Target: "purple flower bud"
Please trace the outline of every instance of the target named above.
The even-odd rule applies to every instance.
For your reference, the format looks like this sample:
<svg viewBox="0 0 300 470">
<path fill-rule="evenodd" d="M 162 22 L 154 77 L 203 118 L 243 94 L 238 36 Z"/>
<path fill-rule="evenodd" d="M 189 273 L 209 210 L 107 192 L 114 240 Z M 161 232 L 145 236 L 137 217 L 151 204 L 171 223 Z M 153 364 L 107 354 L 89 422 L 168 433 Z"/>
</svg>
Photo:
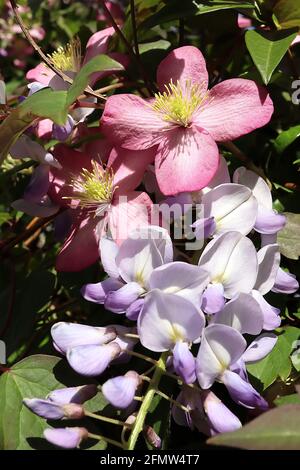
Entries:
<svg viewBox="0 0 300 470">
<path fill-rule="evenodd" d="M 116 342 L 112 342 L 106 345 L 94 345 L 90 344 L 82 345 L 72 348 L 67 351 L 67 358 L 70 365 L 76 372 L 84 376 L 98 376 L 108 367 L 112 360 L 116 358 L 120 354 L 121 350 L 120 346 Z"/>
<path fill-rule="evenodd" d="M 37 399 L 36 398 L 30 399 L 24 398 L 23 402 L 27 408 L 29 408 L 32 412 L 41 417 L 48 419 L 54 419 L 56 420 L 64 418 L 71 419 L 81 419 L 84 415 L 84 411 L 82 406 L 78 404 L 72 403 L 67 404 L 63 405 L 59 403 L 52 402 L 51 400 Z"/>
<path fill-rule="evenodd" d="M 299 289 L 299 284 L 296 278 L 296 276 L 290 273 L 284 271 L 283 269 L 279 268 L 277 274 L 273 288 L 271 289 L 273 292 L 280 293 L 291 294 L 295 292 Z"/>
<path fill-rule="evenodd" d="M 240 421 L 222 402 L 213 392 L 204 392 L 202 397 L 204 409 L 210 424 L 212 428 L 212 434 L 219 433 L 230 432 L 239 429 L 242 425 Z"/>
<path fill-rule="evenodd" d="M 97 384 L 87 384 L 89 385 L 59 389 L 53 391 L 48 394 L 47 399 L 58 404 L 64 405 L 70 403 L 74 403 L 81 404 L 89 400 L 94 397 L 97 393 Z"/>
<path fill-rule="evenodd" d="M 73 130 L 74 126 L 74 121 L 73 119 L 69 114 L 65 125 L 64 126 L 60 126 L 54 123 L 53 126 L 52 131 L 52 135 L 53 139 L 55 139 L 61 142 L 63 142 L 67 140 Z"/>
<path fill-rule="evenodd" d="M 184 342 L 177 342 L 173 350 L 173 366 L 175 371 L 184 381 L 184 382 L 189 384 L 195 382 L 196 378 L 195 369 L 195 359 L 193 355 L 189 349 L 188 344 Z"/>
<path fill-rule="evenodd" d="M 156 449 L 160 449 L 162 444 L 161 438 L 160 438 L 151 426 L 147 425 L 146 425 L 143 430 L 143 433 L 146 440 L 152 447 Z"/>
<path fill-rule="evenodd" d="M 79 427 L 74 427 L 72 428 L 66 428 L 46 429 L 43 434 L 46 440 L 51 443 L 60 447 L 68 449 L 78 448 L 83 439 L 84 440 L 88 438 L 88 432 L 85 428 Z"/>
<path fill-rule="evenodd" d="M 94 327 L 86 325 L 75 324 L 64 322 L 57 322 L 51 329 L 52 338 L 59 351 L 66 353 L 68 350 L 78 346 L 89 345 L 100 345 L 108 343 L 116 338 L 116 332 L 113 328 L 107 327 Z"/>
<path fill-rule="evenodd" d="M 221 379 L 228 391 L 232 399 L 237 403 L 245 407 L 250 409 L 257 408 L 264 410 L 268 409 L 268 404 L 260 394 L 254 389 L 250 383 L 242 379 L 237 373 L 228 370 L 224 372 L 224 373 Z"/>
<path fill-rule="evenodd" d="M 194 233 L 195 233 L 196 238 L 199 240 L 203 240 L 209 237 L 214 233 L 216 229 L 216 225 L 215 218 L 213 217 L 208 217 L 206 218 L 198 219 L 191 227 L 195 229 Z"/>
<path fill-rule="evenodd" d="M 124 376 L 120 376 L 112 378 L 105 382 L 102 387 L 102 392 L 105 397 L 114 407 L 124 409 L 126 408 L 133 402 L 136 390 L 140 383 L 140 379 L 138 374 L 134 371 L 128 371 Z"/>
</svg>

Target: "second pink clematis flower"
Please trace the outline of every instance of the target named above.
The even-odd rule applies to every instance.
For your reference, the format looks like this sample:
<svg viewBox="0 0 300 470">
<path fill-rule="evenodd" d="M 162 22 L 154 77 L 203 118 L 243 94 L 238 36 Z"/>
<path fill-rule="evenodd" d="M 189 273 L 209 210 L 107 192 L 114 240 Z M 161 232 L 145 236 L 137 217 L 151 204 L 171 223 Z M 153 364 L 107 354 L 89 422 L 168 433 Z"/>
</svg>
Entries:
<svg viewBox="0 0 300 470">
<path fill-rule="evenodd" d="M 172 195 L 182 192 L 199 190 L 206 186 L 215 174 L 219 164 L 219 151 L 216 143 L 232 140 L 263 126 L 269 122 L 273 112 L 273 104 L 266 89 L 249 80 L 241 79 L 231 79 L 220 83 L 208 90 L 208 74 L 204 57 L 200 51 L 193 46 L 185 46 L 173 50 L 160 64 L 157 71 L 157 82 L 159 91 L 154 98 L 146 100 L 133 94 L 119 94 L 108 98 L 101 121 L 102 129 L 106 136 L 116 144 L 128 149 L 139 150 L 151 148 L 158 145 L 155 160 L 155 171 L 160 190 L 166 195 Z"/>
<path fill-rule="evenodd" d="M 79 271 L 96 262 L 99 257 L 99 240 L 108 230 L 112 237 L 118 244 L 128 237 L 128 232 L 138 227 L 147 225 L 150 220 L 152 209 L 152 201 L 146 193 L 134 190 L 141 182 L 146 166 L 154 159 L 154 153 L 152 149 L 143 152 L 120 149 L 112 149 L 106 168 L 101 164 L 100 160 L 92 159 L 86 153 L 71 149 L 64 145 L 57 145 L 54 151 L 55 157 L 61 164 L 61 168 L 51 168 L 50 187 L 48 193 L 52 201 L 62 207 L 70 209 L 67 213 L 71 218 L 72 222 L 69 232 L 56 261 L 56 269 L 60 271 Z"/>
</svg>

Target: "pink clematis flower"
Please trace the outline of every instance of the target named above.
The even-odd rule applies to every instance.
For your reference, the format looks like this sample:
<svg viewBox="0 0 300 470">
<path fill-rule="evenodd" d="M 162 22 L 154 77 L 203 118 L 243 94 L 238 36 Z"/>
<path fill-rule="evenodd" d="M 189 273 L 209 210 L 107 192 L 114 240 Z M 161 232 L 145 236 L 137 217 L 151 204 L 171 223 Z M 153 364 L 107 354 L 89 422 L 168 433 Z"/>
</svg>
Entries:
<svg viewBox="0 0 300 470">
<path fill-rule="evenodd" d="M 157 70 L 157 80 L 159 91 L 153 99 L 147 100 L 131 94 L 119 94 L 108 98 L 101 121 L 102 129 L 106 136 L 116 144 L 128 149 L 137 150 L 146 149 L 158 145 L 155 161 L 156 178 L 161 191 L 167 196 L 187 191 L 196 191 L 206 186 L 216 173 L 219 163 L 219 154 L 216 142 L 228 141 L 239 137 L 267 124 L 273 112 L 273 105 L 266 89 L 249 80 L 241 79 L 227 80 L 208 90 L 208 75 L 204 57 L 198 49 L 192 46 L 186 46 L 174 50 L 162 61 Z"/>
<path fill-rule="evenodd" d="M 148 224 L 152 208 L 152 202 L 146 193 L 134 190 L 140 183 L 146 167 L 154 158 L 154 153 L 151 149 L 145 152 L 133 151 L 128 151 L 120 149 L 112 149 L 106 168 L 87 154 L 69 148 L 61 144 L 56 147 L 54 153 L 56 159 L 61 164 L 61 168 L 51 168 L 49 195 L 52 201 L 62 207 L 71 209 L 72 225 L 66 240 L 57 258 L 56 269 L 60 271 L 79 271 L 94 263 L 99 257 L 99 240 L 109 230 L 114 240 L 120 244 L 128 235 L 128 231 Z"/>
<path fill-rule="evenodd" d="M 59 47 L 49 58 L 55 66 L 69 77 L 73 79 L 80 70 L 80 68 L 96 56 L 102 54 L 106 54 L 124 66 L 128 66 L 128 58 L 125 54 L 119 53 L 109 53 L 109 42 L 114 33 L 114 29 L 110 27 L 95 33 L 88 40 L 84 56 L 82 57 L 81 45 L 79 39 L 74 39 L 65 47 Z M 70 84 L 66 82 L 48 67 L 44 63 L 40 63 L 34 68 L 28 71 L 26 77 L 29 82 L 30 93 L 34 92 L 46 86 L 54 90 L 65 90 L 69 88 Z M 68 122 L 66 124 L 68 134 L 72 131 L 74 124 L 82 121 L 90 114 L 94 111 L 93 108 L 88 108 L 80 107 L 73 110 Z M 50 138 L 53 130 L 53 124 L 51 120 L 47 119 L 43 119 L 37 124 L 36 129 L 38 137 L 43 138 Z M 89 85 L 91 86 L 101 79 L 116 71 L 110 70 L 93 73 L 90 78 Z M 90 97 L 85 99 L 86 102 L 95 102 L 96 98 Z M 61 141 L 66 140 L 56 135 L 53 136 Z"/>
</svg>

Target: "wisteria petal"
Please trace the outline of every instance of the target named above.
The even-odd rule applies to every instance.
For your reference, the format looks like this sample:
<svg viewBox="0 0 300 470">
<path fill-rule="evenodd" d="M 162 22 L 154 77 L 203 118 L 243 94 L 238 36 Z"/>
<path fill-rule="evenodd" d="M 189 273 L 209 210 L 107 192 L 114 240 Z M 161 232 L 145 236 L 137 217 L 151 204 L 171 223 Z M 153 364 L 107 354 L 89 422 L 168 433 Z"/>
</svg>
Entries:
<svg viewBox="0 0 300 470">
<path fill-rule="evenodd" d="M 196 374 L 201 387 L 201 388 L 206 389 L 210 388 L 214 382 L 224 371 L 224 369 L 235 363 L 241 356 L 245 350 L 246 346 L 246 342 L 242 335 L 236 330 L 230 326 L 217 324 L 212 324 L 205 328 L 196 360 Z"/>
<path fill-rule="evenodd" d="M 51 335 L 54 342 L 60 350 L 66 353 L 68 349 L 70 349 L 80 345 L 99 345 L 104 344 L 109 341 L 113 340 L 116 335 L 113 330 L 108 327 L 99 328 L 81 324 L 63 322 L 59 322 L 51 327 Z"/>
<path fill-rule="evenodd" d="M 104 304 L 106 309 L 111 311 L 115 313 L 125 313 L 129 306 L 135 301 L 136 301 L 139 296 L 144 293 L 144 289 L 136 282 L 130 282 L 130 283 L 123 285 L 120 289 L 113 291 L 108 292 Z"/>
<path fill-rule="evenodd" d="M 133 94 L 120 94 L 112 96 L 107 99 L 104 111 L 101 120 L 101 129 L 105 136 L 116 145 L 133 150 L 140 150 L 147 149 L 156 145 L 162 140 L 162 133 L 171 128 L 171 124 L 164 121 L 160 115 L 151 108 L 151 103 Z"/>
<path fill-rule="evenodd" d="M 171 81 L 175 84 L 179 81 L 183 87 L 187 81 L 200 85 L 205 93 L 208 85 L 208 74 L 205 60 L 201 52 L 195 46 L 182 46 L 184 47 L 177 48 L 170 52 L 167 56 L 159 65 L 157 71 L 157 82 L 161 92 L 165 91 L 164 85 L 168 85 Z"/>
<path fill-rule="evenodd" d="M 62 448 L 71 449 L 79 447 L 82 440 L 88 438 L 88 431 L 84 428 L 74 427 L 72 428 L 59 428 L 45 429 L 43 433 L 44 436 L 47 441 Z"/>
<path fill-rule="evenodd" d="M 120 347 L 115 343 L 114 342 L 104 345 L 99 345 L 87 344 L 71 348 L 67 352 L 67 359 L 71 367 L 79 374 L 86 376 L 97 376 L 104 372 L 114 358 L 118 356 L 120 352 Z"/>
<path fill-rule="evenodd" d="M 277 214 L 274 210 L 265 208 L 259 205 L 257 216 L 254 227 L 257 232 L 264 234 L 271 234 L 276 233 L 284 227 L 286 223 L 286 219 L 285 215 L 281 214 Z"/>
<path fill-rule="evenodd" d="M 61 405 L 56 403 L 52 403 L 51 401 L 43 399 L 31 398 L 33 399 L 25 398 L 23 400 L 23 404 L 34 413 L 39 416 L 48 419 L 58 420 L 62 419 L 65 415 L 64 411 Z"/>
<path fill-rule="evenodd" d="M 106 237 L 102 237 L 100 240 L 100 245 L 99 245 L 101 256 L 101 262 L 106 273 L 111 277 L 116 279 L 119 277 L 119 273 L 118 268 L 116 264 L 116 257 L 118 253 L 119 249 L 118 245 L 112 240 Z"/>
<path fill-rule="evenodd" d="M 275 334 L 271 333 L 264 333 L 259 336 L 248 346 L 246 350 L 242 356 L 243 361 L 246 363 L 251 363 L 256 362 L 261 360 L 269 354 L 272 350 L 276 344 L 278 338 Z"/>
<path fill-rule="evenodd" d="M 185 383 L 189 384 L 194 383 L 196 379 L 195 368 L 196 364 L 195 359 L 186 342 L 179 341 L 175 345 L 173 351 L 173 366 L 176 373 L 183 379 Z"/>
<path fill-rule="evenodd" d="M 265 410 L 268 409 L 268 404 L 260 394 L 254 389 L 250 383 L 245 381 L 237 374 L 228 370 L 224 372 L 222 377 L 222 381 L 226 387 L 232 399 L 237 403 L 247 408 L 257 408 Z"/>
<path fill-rule="evenodd" d="M 152 273 L 149 280 L 149 289 L 159 289 L 166 293 L 179 295 L 194 303 L 195 307 L 200 309 L 201 301 L 201 296 L 209 281 L 209 276 L 207 272 L 198 266 L 196 266 L 183 262 L 178 261 L 176 262 L 168 263 L 156 268 Z"/>
<path fill-rule="evenodd" d="M 19 199 L 13 202 L 12 202 L 11 206 L 18 211 L 23 212 L 34 217 L 47 217 L 51 216 L 55 214 L 59 211 L 59 206 L 55 204 L 51 201 L 49 197 L 45 196 L 38 202 L 31 201 L 25 198 Z"/>
<path fill-rule="evenodd" d="M 272 288 L 272 291 L 278 293 L 291 294 L 296 292 L 299 288 L 299 284 L 296 278 L 296 276 L 283 270 L 282 268 L 279 268 L 277 272 L 277 273 L 274 285 Z"/>
<path fill-rule="evenodd" d="M 81 289 L 81 293 L 84 298 L 88 301 L 93 302 L 100 304 L 104 304 L 107 296 L 110 292 L 115 291 L 119 289 L 125 285 L 117 279 L 113 278 L 109 278 L 97 283 L 92 283 L 84 285 Z"/>
<path fill-rule="evenodd" d="M 274 307 L 267 302 L 259 291 L 255 290 L 251 290 L 251 294 L 260 305 L 261 310 L 263 314 L 264 320 L 263 330 L 273 330 L 280 326 L 281 322 L 280 313 L 280 309 Z"/>
<path fill-rule="evenodd" d="M 258 264 L 256 250 L 251 240 L 247 238 L 238 232 L 232 231 L 220 235 L 210 242 L 205 248 L 199 260 L 199 266 L 209 272 L 211 282 L 216 283 L 222 283 L 224 287 L 225 298 L 231 298 L 241 292 L 250 292 L 254 285 L 257 277 Z M 247 266 L 247 273 L 243 275 L 245 266 Z"/>
<path fill-rule="evenodd" d="M 280 256 L 279 247 L 276 243 L 271 245 L 268 245 L 260 249 L 257 254 L 258 260 L 258 273 L 256 282 L 254 288 L 260 292 L 263 295 L 270 291 L 274 284 L 277 274 L 279 268 L 280 260 Z"/>
<path fill-rule="evenodd" d="M 194 232 L 197 239 L 199 240 L 203 240 L 211 236 L 215 233 L 216 229 L 216 222 L 214 217 L 205 217 L 207 218 L 202 218 L 197 220 L 196 222 L 192 224 L 192 228 L 194 228 Z"/>
<path fill-rule="evenodd" d="M 172 195 L 183 192 L 198 191 L 207 185 L 216 173 L 219 163 L 219 153 L 217 145 L 210 135 L 204 131 L 203 132 L 194 127 L 186 128 L 179 128 L 179 127 L 169 132 L 160 142 L 155 160 L 155 169 L 158 185 L 163 194 L 168 195 Z"/>
<path fill-rule="evenodd" d="M 272 197 L 271 192 L 265 180 L 254 172 L 243 167 L 239 167 L 233 174 L 233 182 L 236 183 L 247 186 L 251 190 L 257 201 L 259 205 L 267 209 L 272 209 Z"/>
<path fill-rule="evenodd" d="M 203 401 L 203 406 L 209 422 L 213 429 L 214 433 L 219 433 L 232 432 L 242 427 L 242 425 L 240 421 L 226 406 L 213 392 L 208 392 Z"/>
<path fill-rule="evenodd" d="M 273 104 L 266 88 L 258 85 L 253 81 L 238 78 L 227 80 L 216 85 L 210 91 L 206 103 L 200 108 L 195 120 L 198 125 L 207 130 L 215 141 L 221 142 L 235 139 L 267 124 L 270 120 L 274 110 Z"/>
<path fill-rule="evenodd" d="M 149 233 L 151 238 L 147 238 L 147 232 L 145 232 L 145 238 L 141 237 L 144 233 L 137 231 L 132 231 L 128 239 L 121 244 L 116 260 L 119 272 L 124 281 L 129 282 L 137 282 L 143 286 L 148 286 L 150 275 L 154 269 L 163 264 L 162 252 L 159 249 L 160 244 L 158 244 L 159 240 L 151 237 L 151 233 Z M 157 236 L 154 232 L 153 237 Z"/>
<path fill-rule="evenodd" d="M 130 320 L 135 321 L 137 320 L 142 309 L 144 304 L 144 299 L 142 298 L 140 298 L 135 301 L 127 308 L 126 313 L 126 317 Z"/>
<path fill-rule="evenodd" d="M 160 352 L 172 349 L 177 341 L 185 341 L 192 342 L 198 339 L 201 335 L 204 324 L 204 317 L 191 302 L 182 297 L 172 294 L 165 294 L 156 289 L 146 296 L 143 308 L 138 319 L 138 330 L 142 345 L 150 350 Z"/>
<path fill-rule="evenodd" d="M 234 328 L 242 334 L 249 334 L 254 335 L 258 334 L 262 331 L 264 323 L 264 317 L 259 303 L 249 294 L 240 293 L 237 297 L 226 303 L 223 309 L 214 315 L 213 320 L 214 323 L 218 323 L 230 326 Z"/>
<path fill-rule="evenodd" d="M 139 384 L 139 377 L 137 373 L 133 371 L 131 371 L 122 376 L 118 376 L 108 380 L 102 386 L 102 392 L 104 396 L 110 404 L 117 408 L 124 409 L 126 408 L 133 402 L 136 390 Z"/>
<path fill-rule="evenodd" d="M 51 392 L 47 395 L 47 399 L 62 405 L 70 403 L 82 404 L 87 401 L 94 397 L 97 393 L 98 389 L 96 384 L 87 384 L 89 385 L 84 385 L 76 387 L 71 387 L 60 389 L 55 390 Z"/>
<path fill-rule="evenodd" d="M 209 284 L 203 294 L 202 297 L 201 309 L 208 314 L 214 314 L 222 310 L 225 304 L 224 291 L 223 285 L 219 283 Z"/>
<path fill-rule="evenodd" d="M 202 200 L 204 207 L 204 217 L 214 217 L 216 224 L 216 233 L 235 230 L 240 232 L 244 235 L 246 235 L 253 229 L 257 215 L 257 202 L 249 188 L 237 184 L 230 183 L 217 186 L 207 193 L 203 195 Z"/>
</svg>

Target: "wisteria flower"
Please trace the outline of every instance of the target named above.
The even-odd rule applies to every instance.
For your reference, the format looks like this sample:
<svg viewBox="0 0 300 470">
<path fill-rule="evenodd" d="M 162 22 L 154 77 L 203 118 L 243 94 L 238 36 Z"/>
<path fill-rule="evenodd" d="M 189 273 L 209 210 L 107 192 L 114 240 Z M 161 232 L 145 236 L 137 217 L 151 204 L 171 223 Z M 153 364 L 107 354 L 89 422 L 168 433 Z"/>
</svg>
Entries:
<svg viewBox="0 0 300 470">
<path fill-rule="evenodd" d="M 103 132 L 118 145 L 130 149 L 146 149 L 158 145 L 155 161 L 155 168 L 158 184 L 163 194 L 170 195 L 186 191 L 196 191 L 206 186 L 215 174 L 219 163 L 219 153 L 216 143 L 235 139 L 267 124 L 273 112 L 273 105 L 266 89 L 249 80 L 241 79 L 233 79 L 225 81 L 208 90 L 208 76 L 204 58 L 199 50 L 192 46 L 185 46 L 174 50 L 162 61 L 157 70 L 157 80 L 159 91 L 153 99 L 145 100 L 135 95 L 123 94 L 112 96 L 107 101 L 101 122 Z"/>
<path fill-rule="evenodd" d="M 152 208 L 152 202 L 146 193 L 134 190 L 139 184 L 142 178 L 147 161 L 152 161 L 154 156 L 152 149 L 146 150 L 146 155 L 141 156 L 141 152 L 131 152 L 120 149 L 112 149 L 106 168 L 102 166 L 99 160 L 93 159 L 86 153 L 77 151 L 62 145 L 55 146 L 54 156 L 61 163 L 61 168 L 51 168 L 51 181 L 48 193 L 52 201 L 63 208 L 71 208 L 73 222 L 67 238 L 57 258 L 56 269 L 62 271 L 79 271 L 94 263 L 99 257 L 99 242 L 102 236 L 109 230 L 114 240 L 119 244 L 126 239 L 130 231 L 137 227 L 148 225 Z"/>
<path fill-rule="evenodd" d="M 123 241 L 119 248 L 113 240 L 103 237 L 100 242 L 101 259 L 104 269 L 110 277 L 101 282 L 83 286 L 81 292 L 85 299 L 94 302 L 105 305 L 106 308 L 116 313 L 125 313 L 131 319 L 136 319 L 143 305 L 143 298 L 141 298 L 150 288 L 149 279 L 153 270 L 158 267 L 173 260 L 173 247 L 171 239 L 167 231 L 157 226 L 150 226 L 146 227 L 141 227 L 137 230 L 130 233 L 127 239 Z"/>
</svg>

